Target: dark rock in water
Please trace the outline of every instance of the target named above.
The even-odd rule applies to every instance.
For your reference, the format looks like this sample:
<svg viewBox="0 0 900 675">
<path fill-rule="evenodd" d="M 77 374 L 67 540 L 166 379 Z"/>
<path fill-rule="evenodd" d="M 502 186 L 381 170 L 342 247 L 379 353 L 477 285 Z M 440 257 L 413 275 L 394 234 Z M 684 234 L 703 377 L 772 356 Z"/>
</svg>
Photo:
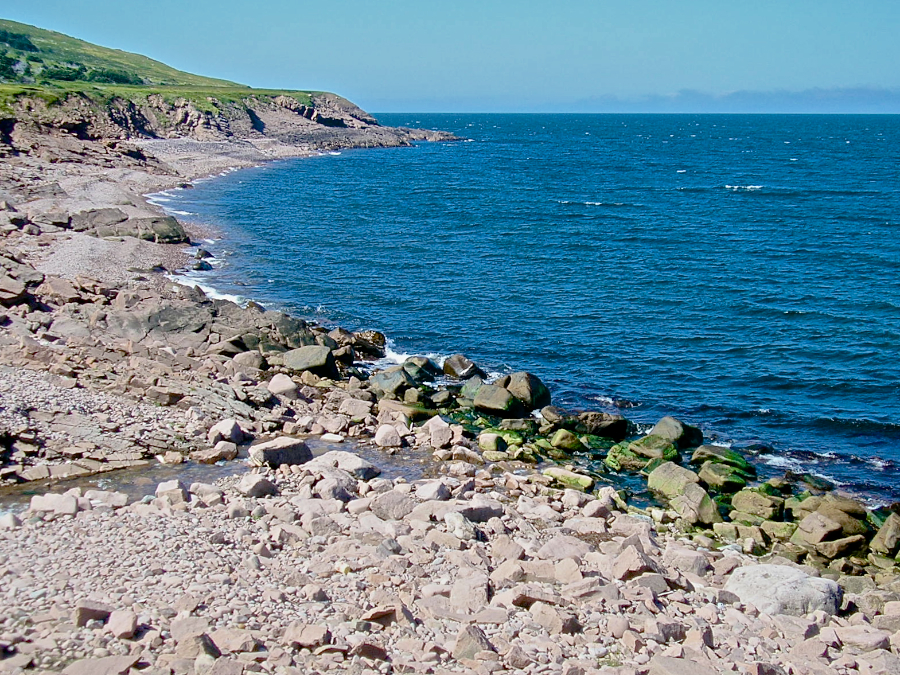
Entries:
<svg viewBox="0 0 900 675">
<path fill-rule="evenodd" d="M 402 365 L 403 369 L 417 382 L 429 382 L 434 380 L 436 376 L 442 373 L 441 369 L 429 358 L 422 356 L 414 356 L 407 359 Z"/>
<path fill-rule="evenodd" d="M 566 412 L 559 408 L 554 406 L 547 406 L 541 409 L 541 415 L 545 421 L 551 424 L 558 424 L 563 422 L 567 417 Z"/>
<path fill-rule="evenodd" d="M 382 358 L 385 354 L 386 339 L 383 333 L 372 330 L 355 333 L 352 345 L 358 352 L 377 358 Z"/>
<path fill-rule="evenodd" d="M 336 378 L 338 373 L 334 357 L 331 350 L 327 347 L 315 345 L 310 345 L 285 352 L 282 357 L 285 368 L 299 372 L 308 371 L 318 376 Z"/>
<path fill-rule="evenodd" d="M 386 396 L 398 399 L 402 398 L 406 391 L 416 386 L 416 382 L 404 368 L 398 365 L 386 369 L 377 373 L 370 378 L 369 382 L 370 386 L 381 399 Z"/>
<path fill-rule="evenodd" d="M 213 268 L 211 264 L 203 260 L 199 260 L 192 265 L 191 264 L 191 269 L 195 271 L 211 271 Z"/>
<path fill-rule="evenodd" d="M 493 385 L 483 385 L 477 392 L 474 401 L 474 407 L 478 410 L 501 417 L 521 417 L 523 410 L 522 403 L 507 390 L 501 387 Z"/>
<path fill-rule="evenodd" d="M 577 432 L 617 440 L 624 439 L 628 431 L 628 421 L 622 416 L 608 413 L 588 411 L 582 413 L 578 416 L 575 428 Z"/>
<path fill-rule="evenodd" d="M 821 493 L 830 491 L 835 488 L 834 484 L 823 478 L 809 474 L 804 473 L 802 474 L 789 471 L 784 475 L 786 479 L 794 482 L 798 482 L 804 484 L 812 490 Z"/>
<path fill-rule="evenodd" d="M 477 375 L 485 379 L 486 374 L 473 362 L 462 354 L 456 354 L 447 358 L 443 365 L 443 370 L 445 374 L 458 379 L 468 379 Z"/>
<path fill-rule="evenodd" d="M 551 396 L 549 390 L 537 376 L 527 372 L 516 372 L 499 379 L 494 384 L 506 389 L 514 396 L 521 401 L 528 410 L 538 409 L 551 405 Z"/>
<path fill-rule="evenodd" d="M 694 450 L 690 462 L 692 464 L 704 464 L 708 462 L 713 462 L 727 465 L 739 469 L 752 477 L 756 475 L 756 469 L 739 453 L 731 449 L 723 447 L 711 445 L 701 445 Z"/>
<path fill-rule="evenodd" d="M 666 416 L 657 423 L 650 432 L 650 435 L 661 437 L 673 443 L 677 448 L 681 449 L 699 446 L 703 443 L 703 433 L 697 428 L 682 422 L 674 417 Z"/>
</svg>

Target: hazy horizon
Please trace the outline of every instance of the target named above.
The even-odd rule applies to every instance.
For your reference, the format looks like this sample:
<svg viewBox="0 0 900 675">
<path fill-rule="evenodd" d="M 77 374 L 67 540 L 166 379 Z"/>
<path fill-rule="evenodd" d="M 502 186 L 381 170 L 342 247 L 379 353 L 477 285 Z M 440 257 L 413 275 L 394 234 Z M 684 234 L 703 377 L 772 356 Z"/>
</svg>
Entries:
<svg viewBox="0 0 900 675">
<path fill-rule="evenodd" d="M 564 3 L 461 0 L 451 7 L 431 6 L 409 0 L 389 0 L 376 6 L 361 0 L 347 0 L 329 7 L 277 0 L 253 6 L 231 0 L 198 0 L 187 5 L 173 0 L 158 0 L 154 8 L 112 1 L 6 0 L 3 17 L 60 32 L 104 46 L 144 54 L 179 69 L 257 87 L 333 91 L 369 110 L 394 112 L 630 112 L 900 113 L 900 45 L 894 30 L 900 23 L 900 3 L 877 0 L 856 7 L 837 0 L 736 5 L 709 0 L 615 3 L 598 0 L 570 0 Z"/>
</svg>

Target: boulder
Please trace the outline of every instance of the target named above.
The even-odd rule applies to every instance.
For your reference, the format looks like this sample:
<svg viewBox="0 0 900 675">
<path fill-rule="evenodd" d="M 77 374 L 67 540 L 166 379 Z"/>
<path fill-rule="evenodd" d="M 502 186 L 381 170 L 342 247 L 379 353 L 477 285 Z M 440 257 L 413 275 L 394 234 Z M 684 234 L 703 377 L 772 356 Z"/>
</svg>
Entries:
<svg viewBox="0 0 900 675">
<path fill-rule="evenodd" d="M 473 406 L 478 410 L 495 416 L 511 418 L 520 417 L 523 411 L 522 403 L 507 390 L 495 385 L 483 385 L 476 393 Z"/>
<path fill-rule="evenodd" d="M 900 515 L 894 513 L 890 513 L 870 543 L 871 551 L 888 556 L 892 556 L 896 555 L 900 546 Z"/>
<path fill-rule="evenodd" d="M 759 517 L 764 520 L 776 520 L 780 518 L 783 512 L 784 502 L 782 498 L 764 493 L 755 488 L 741 490 L 732 496 L 731 503 L 733 510 Z"/>
<path fill-rule="evenodd" d="M 670 440 L 658 435 L 651 434 L 628 444 L 627 448 L 636 455 L 649 459 L 663 459 L 669 461 L 677 459 L 679 455 L 676 447 Z"/>
<path fill-rule="evenodd" d="M 444 361 L 443 368 L 443 372 L 451 377 L 462 380 L 468 379 L 476 375 L 483 378 L 487 375 L 477 365 L 462 354 L 456 354 L 449 357 Z"/>
<path fill-rule="evenodd" d="M 325 346 L 313 345 L 308 345 L 282 353 L 282 361 L 285 367 L 295 372 L 311 372 L 322 377 L 337 378 L 338 373 L 334 356 L 331 349 Z"/>
<path fill-rule="evenodd" d="M 430 358 L 423 356 L 414 356 L 408 358 L 402 365 L 402 367 L 416 383 L 428 382 L 433 381 L 435 377 L 442 374 L 442 370 Z"/>
<path fill-rule="evenodd" d="M 697 428 L 682 422 L 674 417 L 666 416 L 657 423 L 650 432 L 650 435 L 661 437 L 674 444 L 677 448 L 681 449 L 699 446 L 703 444 L 703 433 Z"/>
<path fill-rule="evenodd" d="M 239 482 L 236 489 L 243 495 L 256 498 L 278 494 L 278 488 L 270 481 L 260 474 L 251 473 L 244 476 Z"/>
<path fill-rule="evenodd" d="M 284 436 L 249 447 L 249 456 L 252 463 L 257 466 L 268 466 L 272 468 L 276 468 L 283 464 L 292 465 L 302 464 L 312 459 L 312 454 L 306 443 L 300 439 Z"/>
<path fill-rule="evenodd" d="M 594 483 L 593 479 L 589 476 L 565 469 L 561 467 L 549 467 L 543 471 L 543 474 L 548 476 L 564 486 L 582 491 L 587 491 L 591 489 Z"/>
<path fill-rule="evenodd" d="M 747 480 L 742 474 L 740 470 L 730 465 L 707 460 L 702 466 L 698 474 L 701 481 L 709 487 L 721 493 L 733 493 L 742 489 L 747 486 Z"/>
<path fill-rule="evenodd" d="M 386 424 L 381 424 L 376 431 L 374 439 L 376 445 L 380 447 L 393 448 L 399 448 L 402 444 L 402 438 L 394 425 Z"/>
<path fill-rule="evenodd" d="M 403 397 L 405 391 L 416 386 L 416 382 L 403 366 L 393 366 L 377 373 L 369 379 L 369 385 L 380 398 L 387 397 L 398 399 Z"/>
<path fill-rule="evenodd" d="M 672 462 L 663 462 L 648 475 L 648 488 L 669 498 L 684 494 L 685 489 L 688 484 L 695 484 L 699 482 L 699 478 L 697 474 Z"/>
<path fill-rule="evenodd" d="M 742 602 L 754 605 L 759 611 L 769 614 L 786 614 L 796 616 L 804 616 L 820 609 L 830 615 L 836 614 L 841 605 L 842 591 L 839 585 L 832 580 L 811 576 L 799 569 L 786 566 L 765 564 L 738 568 L 731 575 L 725 585 L 725 590 L 736 595 Z"/>
<path fill-rule="evenodd" d="M 554 434 L 550 441 L 553 447 L 571 452 L 585 451 L 587 448 L 577 436 L 571 432 L 565 429 L 559 429 Z"/>
<path fill-rule="evenodd" d="M 716 503 L 698 483 L 688 483 L 684 488 L 683 493 L 670 499 L 670 505 L 685 521 L 691 524 L 705 524 L 709 525 L 723 521 Z"/>
<path fill-rule="evenodd" d="M 212 426 L 209 431 L 207 436 L 209 443 L 213 445 L 222 440 L 225 440 L 237 444 L 241 443 L 244 439 L 245 435 L 236 420 L 232 419 L 227 419 L 219 422 Z"/>
<path fill-rule="evenodd" d="M 701 445 L 694 450 L 689 463 L 696 465 L 701 465 L 707 462 L 713 462 L 728 465 L 747 473 L 751 476 L 756 476 L 756 469 L 738 452 L 729 448 L 712 445 Z"/>
<path fill-rule="evenodd" d="M 537 376 L 527 372 L 516 372 L 501 378 L 495 384 L 506 389 L 521 402 L 528 411 L 542 408 L 551 404 L 551 396 L 549 390 Z"/>
<path fill-rule="evenodd" d="M 602 412 L 587 411 L 578 415 L 575 430 L 579 433 L 592 435 L 619 441 L 624 439 L 628 432 L 628 422 L 624 416 Z"/>
<path fill-rule="evenodd" d="M 278 373 L 272 377 L 266 386 L 267 390 L 273 395 L 290 400 L 296 400 L 299 395 L 299 387 L 290 377 L 282 373 Z"/>
<path fill-rule="evenodd" d="M 333 450 L 316 457 L 307 463 L 306 468 L 313 470 L 323 467 L 337 468 L 350 474 L 360 480 L 370 480 L 380 474 L 380 469 L 363 458 L 353 453 L 345 451 Z"/>
</svg>

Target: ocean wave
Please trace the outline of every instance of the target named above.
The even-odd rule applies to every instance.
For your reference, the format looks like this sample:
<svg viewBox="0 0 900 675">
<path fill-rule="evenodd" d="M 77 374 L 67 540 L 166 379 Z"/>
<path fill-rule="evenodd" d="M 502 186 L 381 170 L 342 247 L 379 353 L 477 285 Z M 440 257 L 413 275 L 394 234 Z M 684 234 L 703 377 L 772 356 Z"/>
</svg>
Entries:
<svg viewBox="0 0 900 675">
<path fill-rule="evenodd" d="M 744 191 L 757 191 L 763 189 L 764 185 L 724 185 L 725 189 L 728 189 L 735 192 Z"/>
<path fill-rule="evenodd" d="M 199 287 L 209 298 L 217 300 L 225 300 L 230 301 L 242 306 L 251 300 L 241 295 L 223 293 L 199 277 L 196 273 L 186 272 L 184 273 L 177 273 L 167 274 L 166 278 L 178 284 L 190 287 Z"/>
<path fill-rule="evenodd" d="M 832 417 L 821 417 L 817 418 L 813 421 L 813 425 L 820 428 L 831 429 L 846 430 L 854 432 L 884 434 L 894 436 L 900 436 L 900 424 L 891 422 L 882 422 L 865 418 L 845 418 L 834 416 Z"/>
</svg>

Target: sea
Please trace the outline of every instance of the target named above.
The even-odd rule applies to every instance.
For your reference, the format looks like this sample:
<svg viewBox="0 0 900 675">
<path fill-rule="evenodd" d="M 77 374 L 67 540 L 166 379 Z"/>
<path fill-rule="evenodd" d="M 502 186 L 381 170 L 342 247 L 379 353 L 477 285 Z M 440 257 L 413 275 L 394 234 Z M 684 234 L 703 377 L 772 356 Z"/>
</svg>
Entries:
<svg viewBox="0 0 900 675">
<path fill-rule="evenodd" d="M 245 168 L 153 197 L 183 220 L 204 225 L 214 234 L 200 244 L 214 255 L 212 271 L 188 274 L 186 280 L 220 296 L 251 300 L 330 325 L 383 331 L 390 339 L 392 357 L 424 353 L 438 359 L 461 351 L 495 375 L 525 369 L 538 375 L 552 390 L 554 404 L 574 410 L 618 411 L 645 429 L 667 414 L 700 426 L 709 441 L 754 453 L 765 476 L 807 471 L 878 504 L 900 500 L 900 115 L 385 114 L 376 116 L 383 125 L 435 128 L 459 135 L 460 142 L 424 143 L 407 148 L 351 150 Z"/>
</svg>

